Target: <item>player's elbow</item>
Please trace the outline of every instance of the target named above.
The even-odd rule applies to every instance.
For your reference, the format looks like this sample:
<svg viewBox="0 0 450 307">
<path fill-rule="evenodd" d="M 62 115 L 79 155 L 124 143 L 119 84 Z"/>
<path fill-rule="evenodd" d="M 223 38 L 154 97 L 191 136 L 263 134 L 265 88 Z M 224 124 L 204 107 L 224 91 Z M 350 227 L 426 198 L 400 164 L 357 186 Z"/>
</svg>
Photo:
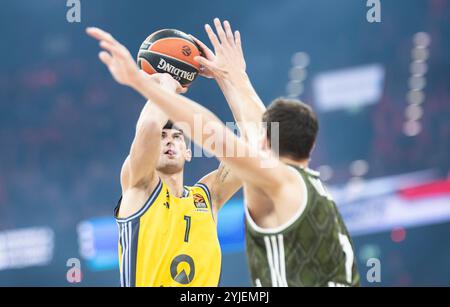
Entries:
<svg viewBox="0 0 450 307">
<path fill-rule="evenodd" d="M 137 136 L 144 139 L 154 140 L 156 138 L 160 138 L 162 130 L 160 123 L 155 119 L 144 119 L 139 122 L 136 128 L 136 136 Z"/>
</svg>

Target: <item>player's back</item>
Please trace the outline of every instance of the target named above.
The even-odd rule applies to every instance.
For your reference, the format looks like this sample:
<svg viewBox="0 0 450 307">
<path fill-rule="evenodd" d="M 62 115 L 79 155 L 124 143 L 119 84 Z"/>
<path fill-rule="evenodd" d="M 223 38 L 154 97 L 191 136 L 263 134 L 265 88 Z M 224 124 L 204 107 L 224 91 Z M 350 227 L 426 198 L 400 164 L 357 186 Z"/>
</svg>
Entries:
<svg viewBox="0 0 450 307">
<path fill-rule="evenodd" d="M 308 169 L 296 168 L 302 178 L 304 190 L 298 192 L 305 194 L 305 205 L 303 210 L 290 222 L 274 229 L 260 228 L 252 219 L 246 208 L 246 242 L 248 261 L 253 283 L 258 286 L 359 286 L 359 277 L 350 237 L 341 217 L 333 200 L 321 182 L 317 173 Z"/>
<path fill-rule="evenodd" d="M 185 194 L 182 198 L 178 198 L 171 194 L 165 182 L 159 181 L 157 186 L 141 210 L 127 219 L 116 218 L 119 228 L 119 255 L 122 286 L 217 286 L 219 281 L 221 265 L 221 253 L 217 235 L 216 225 L 214 221 L 208 188 L 202 184 L 191 187 L 185 187 Z"/>
</svg>

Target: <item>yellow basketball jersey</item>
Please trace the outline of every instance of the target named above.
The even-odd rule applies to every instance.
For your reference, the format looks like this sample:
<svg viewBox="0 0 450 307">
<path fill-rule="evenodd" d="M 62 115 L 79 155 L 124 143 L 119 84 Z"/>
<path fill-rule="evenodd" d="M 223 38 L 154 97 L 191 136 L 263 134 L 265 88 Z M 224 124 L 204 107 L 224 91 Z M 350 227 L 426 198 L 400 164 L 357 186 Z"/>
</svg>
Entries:
<svg viewBox="0 0 450 307">
<path fill-rule="evenodd" d="M 124 219 L 117 218 L 120 201 L 115 213 L 116 218 L 119 228 L 119 255 L 121 282 L 121 286 L 181 286 L 218 286 L 221 270 L 221 252 L 208 189 L 204 184 L 198 184 L 192 187 L 185 187 L 183 198 L 177 198 L 171 194 L 166 184 L 160 180 L 157 186 L 142 209 L 131 217 Z"/>
</svg>

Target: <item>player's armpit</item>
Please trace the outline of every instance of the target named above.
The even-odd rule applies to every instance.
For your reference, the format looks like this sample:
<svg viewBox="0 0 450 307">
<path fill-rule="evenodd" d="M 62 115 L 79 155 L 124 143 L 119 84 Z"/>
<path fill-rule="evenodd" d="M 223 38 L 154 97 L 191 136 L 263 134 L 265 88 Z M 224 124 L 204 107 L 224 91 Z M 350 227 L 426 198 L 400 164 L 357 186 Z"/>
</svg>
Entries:
<svg viewBox="0 0 450 307">
<path fill-rule="evenodd" d="M 125 190 L 129 187 L 130 183 L 130 156 L 128 155 L 123 164 L 121 170 L 120 177 L 120 181 L 122 190 L 122 194 L 124 194 Z"/>
<path fill-rule="evenodd" d="M 131 171 L 130 156 L 128 156 L 123 164 L 120 176 L 121 185 L 122 189 L 122 197 L 118 209 L 116 217 L 121 219 L 128 218 L 133 215 L 140 211 L 145 204 L 149 196 L 156 188 L 158 184 L 159 180 L 158 176 L 156 174 L 146 181 L 142 180 L 140 184 L 131 184 Z"/>
<path fill-rule="evenodd" d="M 211 195 L 211 200 L 213 204 L 215 213 L 217 213 L 221 208 L 242 186 L 242 181 L 236 176 L 231 172 L 229 168 L 225 166 L 225 164 L 221 163 L 218 169 L 210 173 L 201 179 L 199 182 L 207 186 L 210 191 Z"/>
</svg>

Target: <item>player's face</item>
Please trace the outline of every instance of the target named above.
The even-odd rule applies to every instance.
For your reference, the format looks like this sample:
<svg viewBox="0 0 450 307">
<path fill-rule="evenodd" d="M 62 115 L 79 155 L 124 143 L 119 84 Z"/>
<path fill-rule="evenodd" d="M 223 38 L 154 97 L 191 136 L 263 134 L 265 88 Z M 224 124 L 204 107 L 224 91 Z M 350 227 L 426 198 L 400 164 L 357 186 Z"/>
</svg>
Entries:
<svg viewBox="0 0 450 307">
<path fill-rule="evenodd" d="M 161 152 L 157 167 L 157 171 L 167 174 L 173 174 L 182 171 L 186 161 L 190 161 L 191 157 L 191 151 L 187 148 L 185 140 L 182 131 L 175 129 L 163 129 L 162 133 L 161 142 Z"/>
</svg>

